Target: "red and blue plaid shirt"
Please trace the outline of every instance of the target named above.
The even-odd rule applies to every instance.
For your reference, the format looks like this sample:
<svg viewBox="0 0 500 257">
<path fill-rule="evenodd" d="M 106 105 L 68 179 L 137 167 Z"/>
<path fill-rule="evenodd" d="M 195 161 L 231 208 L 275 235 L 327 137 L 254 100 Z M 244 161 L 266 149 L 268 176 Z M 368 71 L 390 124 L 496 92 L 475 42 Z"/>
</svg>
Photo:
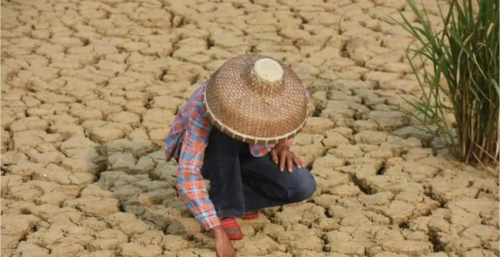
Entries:
<svg viewBox="0 0 500 257">
<path fill-rule="evenodd" d="M 204 152 L 208 143 L 209 136 L 212 126 L 206 115 L 203 105 L 203 92 L 205 84 L 202 84 L 191 96 L 186 104 L 180 108 L 178 113 L 165 140 L 165 152 L 166 160 L 170 161 L 172 157 L 178 160 L 179 167 L 177 173 L 177 189 L 181 199 L 187 206 L 197 220 L 201 223 L 205 230 L 211 229 L 221 224 L 217 216 L 213 204 L 209 198 L 205 183 L 200 171 L 203 164 L 204 156 Z M 269 153 L 273 146 L 265 145 L 251 145 L 250 150 L 253 156 L 260 157 Z M 290 146 L 292 142 L 291 138 L 285 143 Z"/>
</svg>

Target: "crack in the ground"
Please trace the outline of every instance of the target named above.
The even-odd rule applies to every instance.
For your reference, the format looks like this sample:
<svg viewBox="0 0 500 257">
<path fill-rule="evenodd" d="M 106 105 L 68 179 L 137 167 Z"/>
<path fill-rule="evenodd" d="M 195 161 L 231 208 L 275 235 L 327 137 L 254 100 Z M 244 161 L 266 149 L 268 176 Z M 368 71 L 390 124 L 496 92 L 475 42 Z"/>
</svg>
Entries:
<svg viewBox="0 0 500 257">
<path fill-rule="evenodd" d="M 327 236 L 326 233 L 324 234 L 319 238 L 322 240 L 323 247 L 322 248 L 322 252 L 331 252 L 331 246 L 329 242 L 327 241 L 329 241 Z"/>
<path fill-rule="evenodd" d="M 445 251 L 445 245 L 439 240 L 439 236 L 437 232 L 433 231 L 430 231 L 429 234 L 429 242 L 432 244 L 433 248 L 433 252 L 435 252 L 436 253 Z"/>
</svg>

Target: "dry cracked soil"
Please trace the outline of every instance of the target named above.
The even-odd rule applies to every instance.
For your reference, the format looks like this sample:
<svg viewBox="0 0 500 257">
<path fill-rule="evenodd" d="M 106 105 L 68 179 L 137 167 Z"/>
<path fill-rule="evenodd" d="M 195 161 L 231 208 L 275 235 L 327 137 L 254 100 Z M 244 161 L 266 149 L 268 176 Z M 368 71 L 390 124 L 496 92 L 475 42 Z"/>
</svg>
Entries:
<svg viewBox="0 0 500 257">
<path fill-rule="evenodd" d="M 473 257 L 499 256 L 498 177 L 482 170 L 461 165 L 449 158 L 441 143 L 418 129 L 418 124 L 400 111 L 407 99 L 418 97 L 419 86 L 404 53 L 404 48 L 414 44 L 413 39 L 396 22 L 401 21 L 399 10 L 411 20 L 416 19 L 403 0 L 142 0 L 138 1 L 122 0 L 83 1 L 73 0 L 2 0 L 1 39 L 2 47 L 1 168 L 1 251 L 5 257 L 203 257 L 216 256 L 210 234 L 204 232 L 177 197 L 174 185 L 176 169 L 174 164 L 165 162 L 161 147 L 177 108 L 184 103 L 191 92 L 228 58 L 250 52 L 270 55 L 292 66 L 307 85 L 313 99 L 307 127 L 297 137 L 293 149 L 307 162 L 318 182 L 318 191 L 310 201 L 265 210 L 258 220 L 241 222 L 246 238 L 234 243 L 238 256 L 325 257 L 369 256 L 374 257 L 445 257 L 450 256 Z M 439 11 L 435 0 L 424 0 L 433 24 L 440 27 Z M 420 69 L 428 64 L 416 63 Z"/>
</svg>

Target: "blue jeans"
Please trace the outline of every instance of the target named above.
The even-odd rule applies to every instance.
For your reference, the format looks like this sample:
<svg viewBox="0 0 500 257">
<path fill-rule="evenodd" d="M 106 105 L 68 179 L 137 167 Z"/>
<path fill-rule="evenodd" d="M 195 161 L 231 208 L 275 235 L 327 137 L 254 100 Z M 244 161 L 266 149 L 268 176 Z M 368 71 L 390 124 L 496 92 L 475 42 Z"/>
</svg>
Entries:
<svg viewBox="0 0 500 257">
<path fill-rule="evenodd" d="M 273 162 L 269 155 L 261 157 L 254 157 L 250 152 L 249 144 L 233 139 L 214 127 L 211 132 L 201 171 L 204 178 L 210 181 L 209 195 L 219 217 L 240 217 L 249 212 L 268 207 L 278 206 L 302 201 L 311 197 L 316 190 L 316 183 L 311 173 L 305 168 L 294 167 L 291 174 L 286 168 L 282 173 L 277 165 Z"/>
</svg>

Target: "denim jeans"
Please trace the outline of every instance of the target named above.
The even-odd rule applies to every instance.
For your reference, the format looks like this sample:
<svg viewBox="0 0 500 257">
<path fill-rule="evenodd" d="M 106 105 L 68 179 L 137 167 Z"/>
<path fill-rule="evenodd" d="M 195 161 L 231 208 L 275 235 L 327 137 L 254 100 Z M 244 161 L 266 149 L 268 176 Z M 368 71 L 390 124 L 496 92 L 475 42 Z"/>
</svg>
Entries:
<svg viewBox="0 0 500 257">
<path fill-rule="evenodd" d="M 262 157 L 254 157 L 250 152 L 249 144 L 233 139 L 214 127 L 211 132 L 201 171 L 204 178 L 210 181 L 209 195 L 219 217 L 240 217 L 249 212 L 264 208 L 299 202 L 311 197 L 316 190 L 316 183 L 311 173 L 305 168 L 294 167 L 291 173 L 286 169 L 282 172 L 277 164 L 273 162 L 269 154 Z"/>
</svg>

